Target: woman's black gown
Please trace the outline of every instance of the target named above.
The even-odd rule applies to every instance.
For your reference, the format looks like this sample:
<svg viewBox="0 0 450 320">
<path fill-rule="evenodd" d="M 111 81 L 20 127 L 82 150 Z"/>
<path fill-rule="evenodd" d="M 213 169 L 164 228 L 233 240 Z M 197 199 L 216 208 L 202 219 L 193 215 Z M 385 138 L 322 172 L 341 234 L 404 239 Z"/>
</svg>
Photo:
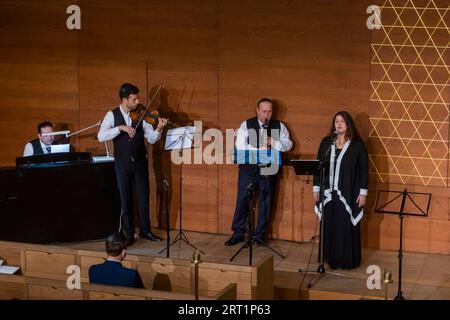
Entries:
<svg viewBox="0 0 450 320">
<path fill-rule="evenodd" d="M 328 263 L 332 269 L 352 269 L 358 267 L 361 262 L 361 251 L 360 228 L 360 222 L 355 227 L 352 223 L 350 217 L 343 204 L 338 198 L 335 192 L 333 192 L 332 200 L 325 205 L 324 216 L 324 233 L 323 237 L 324 245 L 324 262 Z M 341 149 L 336 149 L 336 159 L 339 155 Z"/>
</svg>

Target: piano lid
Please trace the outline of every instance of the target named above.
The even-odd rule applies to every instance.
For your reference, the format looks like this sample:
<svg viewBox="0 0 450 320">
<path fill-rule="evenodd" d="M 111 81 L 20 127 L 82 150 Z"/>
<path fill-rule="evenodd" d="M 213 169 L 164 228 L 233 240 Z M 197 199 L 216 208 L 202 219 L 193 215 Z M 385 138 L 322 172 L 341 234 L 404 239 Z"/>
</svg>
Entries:
<svg viewBox="0 0 450 320">
<path fill-rule="evenodd" d="M 85 162 L 91 162 L 91 154 L 88 152 L 63 152 L 61 153 L 55 153 L 35 155 L 26 157 L 20 157 L 16 158 L 16 167 L 32 166 L 50 164 L 78 163 Z"/>
</svg>

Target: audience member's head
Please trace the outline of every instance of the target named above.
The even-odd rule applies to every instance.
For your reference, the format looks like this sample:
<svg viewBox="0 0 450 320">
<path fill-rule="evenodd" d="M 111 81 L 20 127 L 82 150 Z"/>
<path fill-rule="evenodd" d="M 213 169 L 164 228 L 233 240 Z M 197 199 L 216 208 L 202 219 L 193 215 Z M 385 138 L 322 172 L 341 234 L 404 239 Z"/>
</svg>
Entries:
<svg viewBox="0 0 450 320">
<path fill-rule="evenodd" d="M 121 261 L 125 259 L 126 253 L 126 238 L 124 234 L 122 233 L 113 233 L 106 238 L 105 245 L 106 252 L 108 256 L 108 259 L 112 259 Z"/>
</svg>

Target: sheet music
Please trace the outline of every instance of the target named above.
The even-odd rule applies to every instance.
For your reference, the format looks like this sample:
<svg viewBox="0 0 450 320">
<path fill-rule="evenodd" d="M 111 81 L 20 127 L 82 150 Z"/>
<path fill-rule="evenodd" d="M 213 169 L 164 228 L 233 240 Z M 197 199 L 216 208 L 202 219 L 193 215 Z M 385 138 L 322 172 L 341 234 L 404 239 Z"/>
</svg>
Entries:
<svg viewBox="0 0 450 320">
<path fill-rule="evenodd" d="M 167 150 L 172 150 L 187 149 L 192 148 L 193 144 L 194 136 L 196 130 L 196 126 L 187 126 L 185 127 L 181 127 L 168 130 L 166 137 L 164 149 Z"/>
<path fill-rule="evenodd" d="M 60 144 L 58 145 L 51 145 L 51 153 L 57 153 L 66 152 L 70 152 L 70 144 Z"/>
<path fill-rule="evenodd" d="M 11 275 L 17 272 L 20 268 L 18 267 L 9 266 L 5 266 L 1 265 L 0 268 L 0 274 L 11 274 Z"/>
</svg>

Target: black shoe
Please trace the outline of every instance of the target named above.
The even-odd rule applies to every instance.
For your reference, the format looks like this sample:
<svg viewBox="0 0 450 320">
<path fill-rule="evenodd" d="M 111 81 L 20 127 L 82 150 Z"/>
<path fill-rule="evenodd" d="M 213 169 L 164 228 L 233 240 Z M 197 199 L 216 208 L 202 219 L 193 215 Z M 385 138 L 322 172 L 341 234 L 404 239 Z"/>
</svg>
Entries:
<svg viewBox="0 0 450 320">
<path fill-rule="evenodd" d="M 163 240 L 159 237 L 155 235 L 151 232 L 150 231 L 146 233 L 140 233 L 140 238 L 142 239 L 146 239 L 152 241 L 161 241 Z"/>
<path fill-rule="evenodd" d="M 243 242 L 244 240 L 244 236 L 237 236 L 233 235 L 231 238 L 224 243 L 226 247 L 227 246 L 232 246 L 240 242 Z"/>
</svg>

